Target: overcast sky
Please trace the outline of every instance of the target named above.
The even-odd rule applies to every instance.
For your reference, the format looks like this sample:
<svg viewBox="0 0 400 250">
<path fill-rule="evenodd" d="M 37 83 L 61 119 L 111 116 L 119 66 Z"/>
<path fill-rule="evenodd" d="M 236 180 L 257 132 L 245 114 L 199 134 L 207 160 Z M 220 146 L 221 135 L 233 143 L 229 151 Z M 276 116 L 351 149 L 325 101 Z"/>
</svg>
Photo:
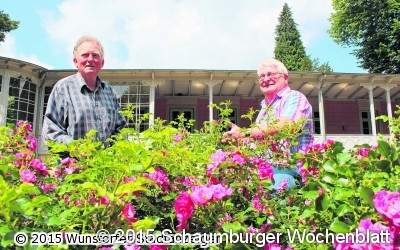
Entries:
<svg viewBox="0 0 400 250">
<path fill-rule="evenodd" d="M 6 41 L 0 44 L 0 55 L 19 59 L 38 64 L 50 69 L 73 69 L 72 58 L 73 44 L 78 37 L 86 34 L 98 37 L 105 47 L 105 68 L 116 68 L 187 69 L 255 69 L 262 60 L 273 56 L 275 34 L 274 33 L 283 4 L 287 2 L 291 8 L 307 52 L 313 58 L 318 58 L 323 62 L 328 61 L 336 72 L 366 72 L 357 66 L 357 61 L 351 53 L 351 48 L 338 47 L 328 35 L 329 19 L 332 9 L 330 0 L 247 0 L 141 0 L 41 0 L 33 1 L 11 0 L 1 0 L 1 9 L 8 13 L 12 18 L 20 21 L 20 28 L 7 34 Z"/>
</svg>

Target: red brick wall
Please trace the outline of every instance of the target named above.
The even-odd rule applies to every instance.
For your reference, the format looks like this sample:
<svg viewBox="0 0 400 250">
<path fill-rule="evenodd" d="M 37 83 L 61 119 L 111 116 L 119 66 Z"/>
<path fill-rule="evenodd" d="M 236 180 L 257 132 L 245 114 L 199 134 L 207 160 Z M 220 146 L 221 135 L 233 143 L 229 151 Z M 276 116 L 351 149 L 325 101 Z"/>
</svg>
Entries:
<svg viewBox="0 0 400 250">
<path fill-rule="evenodd" d="M 324 101 L 324 106 L 326 125 L 326 134 L 360 134 L 360 116 L 359 107 L 357 101 L 330 101 L 326 100 L 328 101 Z"/>
<path fill-rule="evenodd" d="M 164 98 L 156 98 L 155 101 L 155 115 L 156 119 L 158 117 L 164 120 L 168 120 L 167 113 L 167 100 Z"/>
<path fill-rule="evenodd" d="M 196 115 L 195 120 L 196 118 L 196 128 L 198 128 L 198 129 L 202 127 L 204 122 L 209 120 L 209 113 L 208 109 L 209 100 L 206 98 L 197 98 L 196 111 L 195 110 Z"/>
</svg>

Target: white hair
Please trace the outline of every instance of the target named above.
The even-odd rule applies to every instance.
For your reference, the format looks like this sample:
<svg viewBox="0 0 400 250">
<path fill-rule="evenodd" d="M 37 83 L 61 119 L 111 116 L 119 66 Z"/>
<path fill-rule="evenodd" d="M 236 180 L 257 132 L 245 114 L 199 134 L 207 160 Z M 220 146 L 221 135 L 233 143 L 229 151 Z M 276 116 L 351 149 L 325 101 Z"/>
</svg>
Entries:
<svg viewBox="0 0 400 250">
<path fill-rule="evenodd" d="M 77 56 L 77 52 L 80 45 L 85 42 L 92 42 L 96 43 L 99 47 L 100 53 L 102 55 L 100 56 L 104 58 L 104 50 L 102 45 L 98 39 L 94 37 L 85 35 L 86 36 L 81 36 L 76 42 L 73 51 L 74 58 L 75 57 Z"/>
<path fill-rule="evenodd" d="M 277 73 L 281 73 L 287 75 L 288 75 L 288 71 L 284 64 L 280 61 L 276 59 L 271 58 L 264 61 L 264 62 L 260 64 L 257 70 L 257 74 L 260 75 L 260 71 L 261 71 L 266 68 L 275 68 L 275 72 Z"/>
</svg>

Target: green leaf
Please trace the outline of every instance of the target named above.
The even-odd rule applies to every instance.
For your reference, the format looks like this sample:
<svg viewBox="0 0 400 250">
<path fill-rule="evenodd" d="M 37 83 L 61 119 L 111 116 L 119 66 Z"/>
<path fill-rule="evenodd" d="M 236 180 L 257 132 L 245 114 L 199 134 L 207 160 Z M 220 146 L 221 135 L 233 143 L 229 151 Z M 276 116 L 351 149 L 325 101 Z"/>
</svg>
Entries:
<svg viewBox="0 0 400 250">
<path fill-rule="evenodd" d="M 363 200 L 372 207 L 374 207 L 373 200 L 374 194 L 373 190 L 367 187 L 363 186 L 361 186 L 358 191 L 359 191 L 359 195 L 362 200 Z"/>
<path fill-rule="evenodd" d="M 245 229 L 240 223 L 236 221 L 236 222 L 231 223 L 227 222 L 229 223 L 224 223 L 222 226 L 222 227 L 224 231 L 225 232 L 229 232 L 231 231 L 237 233 L 237 232 L 241 232 L 245 231 Z"/>
<path fill-rule="evenodd" d="M 337 165 L 333 160 L 329 160 L 325 162 L 324 162 L 322 166 L 322 168 L 326 171 L 330 173 L 332 173 L 336 174 L 337 172 L 337 170 L 335 169 Z"/>
<path fill-rule="evenodd" d="M 389 158 L 390 160 L 390 156 L 392 149 L 391 151 L 391 146 L 385 141 L 380 141 L 378 145 L 377 152 L 383 155 L 384 156 L 386 157 L 384 158 Z"/>
<path fill-rule="evenodd" d="M 337 200 L 341 201 L 345 201 L 354 196 L 355 192 L 353 190 L 349 189 L 341 188 L 337 188 L 335 191 L 334 195 L 334 199 Z"/>
<path fill-rule="evenodd" d="M 304 199 L 307 199 L 314 200 L 319 197 L 319 192 L 317 191 L 307 191 L 302 194 L 302 195 Z"/>
<path fill-rule="evenodd" d="M 133 227 L 135 231 L 139 231 L 141 230 L 145 231 L 149 229 L 155 229 L 156 225 L 158 224 L 160 219 L 157 217 L 146 217 L 145 219 L 139 220 L 134 223 L 133 222 Z"/>
<path fill-rule="evenodd" d="M 328 209 L 331 203 L 331 200 L 329 196 L 325 195 L 322 198 L 321 202 L 321 206 L 322 210 L 324 210 Z"/>
<path fill-rule="evenodd" d="M 56 215 L 57 216 L 52 216 L 52 217 L 48 219 L 47 224 L 47 225 L 52 226 L 57 226 L 62 225 L 64 224 L 60 217 Z"/>
<path fill-rule="evenodd" d="M 335 218 L 333 222 L 331 224 L 329 228 L 329 230 L 333 231 L 335 233 L 346 233 L 350 232 L 350 227 L 345 223 L 341 221 L 337 218 Z"/>
<path fill-rule="evenodd" d="M 337 158 L 339 166 L 340 165 L 344 165 L 346 163 L 352 158 L 350 154 L 346 152 L 345 154 L 344 152 L 342 153 L 337 154 Z"/>
<path fill-rule="evenodd" d="M 354 210 L 352 209 L 351 208 L 351 207 L 346 204 L 342 204 L 337 208 L 336 212 L 337 216 L 341 217 L 342 216 L 348 213 L 350 213 Z"/>
<path fill-rule="evenodd" d="M 117 189 L 116 193 L 117 195 L 139 191 L 147 190 L 147 189 L 144 185 L 144 184 L 152 182 L 150 180 L 140 177 L 139 176 L 136 180 L 129 182 L 119 186 Z"/>
<path fill-rule="evenodd" d="M 334 185 L 337 183 L 337 179 L 338 179 L 337 177 L 331 174 L 327 174 L 323 176 L 322 180 L 327 183 Z"/>
<path fill-rule="evenodd" d="M 313 216 L 315 212 L 315 210 L 313 209 L 308 209 L 310 208 L 306 209 L 305 209 L 302 214 L 301 217 L 304 218 L 308 218 Z"/>
</svg>

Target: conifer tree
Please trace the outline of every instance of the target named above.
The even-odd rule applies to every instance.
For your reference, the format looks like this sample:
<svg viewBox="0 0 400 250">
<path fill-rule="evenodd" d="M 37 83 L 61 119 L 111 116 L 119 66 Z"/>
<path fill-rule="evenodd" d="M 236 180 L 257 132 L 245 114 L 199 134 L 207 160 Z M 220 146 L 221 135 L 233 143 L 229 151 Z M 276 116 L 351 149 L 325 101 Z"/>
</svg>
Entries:
<svg viewBox="0 0 400 250">
<path fill-rule="evenodd" d="M 276 34 L 275 41 L 275 47 L 274 52 L 275 58 L 283 62 L 289 71 L 311 71 L 313 68 L 312 61 L 306 53 L 301 38 L 299 31 L 297 29 L 297 25 L 294 21 L 291 11 L 287 3 L 285 3 L 279 18 L 279 22 L 276 28 L 275 33 Z"/>
<path fill-rule="evenodd" d="M 9 32 L 14 29 L 18 28 L 18 26 L 19 22 L 17 21 L 12 20 L 7 13 L 4 13 L 4 12 L 0 10 L 0 42 L 4 41 L 5 37 L 5 33 Z"/>
</svg>

